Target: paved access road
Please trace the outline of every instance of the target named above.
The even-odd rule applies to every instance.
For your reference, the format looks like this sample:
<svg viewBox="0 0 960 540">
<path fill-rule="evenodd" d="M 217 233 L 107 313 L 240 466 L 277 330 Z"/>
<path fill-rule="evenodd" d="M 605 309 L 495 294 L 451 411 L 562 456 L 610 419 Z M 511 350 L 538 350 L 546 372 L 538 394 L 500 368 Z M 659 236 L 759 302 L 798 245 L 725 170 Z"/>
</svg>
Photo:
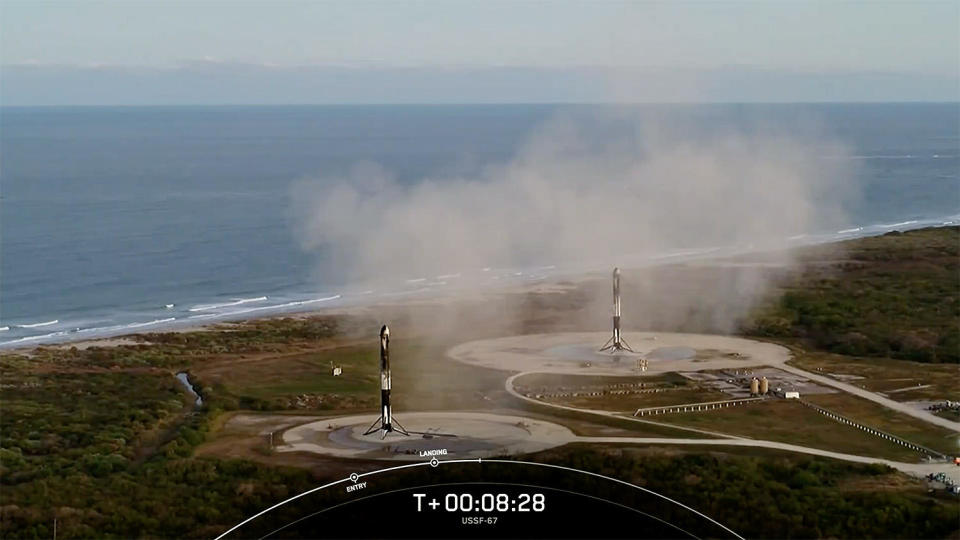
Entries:
<svg viewBox="0 0 960 540">
<path fill-rule="evenodd" d="M 913 417 L 960 433 L 960 424 L 935 415 L 925 410 L 919 409 L 906 404 L 895 401 L 875 393 L 835 379 L 806 371 L 784 363 L 776 365 L 777 368 L 809 379 L 814 381 L 869 400 L 896 411 Z"/>
</svg>

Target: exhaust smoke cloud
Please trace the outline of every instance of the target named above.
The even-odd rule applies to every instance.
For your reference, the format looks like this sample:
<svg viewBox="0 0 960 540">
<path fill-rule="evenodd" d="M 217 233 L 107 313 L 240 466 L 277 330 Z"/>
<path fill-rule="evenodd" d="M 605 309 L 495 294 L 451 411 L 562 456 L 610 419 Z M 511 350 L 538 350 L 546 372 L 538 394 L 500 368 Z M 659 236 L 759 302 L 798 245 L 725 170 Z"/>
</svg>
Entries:
<svg viewBox="0 0 960 540">
<path fill-rule="evenodd" d="M 787 132 L 767 126 L 705 126 L 660 115 L 654 118 L 633 114 L 593 116 L 566 114 L 540 127 L 507 163 L 491 164 L 471 177 L 434 177 L 410 184 L 399 183 L 389 171 L 375 164 L 361 164 L 345 177 L 306 180 L 295 185 L 294 200 L 303 248 L 321 253 L 326 271 L 334 269 L 358 281 L 433 278 L 439 275 L 475 275 L 483 268 L 517 268 L 555 264 L 559 269 L 582 266 L 630 266 L 629 262 L 694 248 L 744 249 L 783 250 L 790 236 L 844 226 L 843 201 L 849 196 L 846 148 L 813 129 Z M 692 315 L 708 322 L 712 330 L 730 331 L 770 286 L 765 272 L 741 272 L 728 284 L 659 287 L 653 282 L 631 287 L 629 276 L 625 277 L 624 321 L 627 328 L 645 324 L 680 325 Z M 589 313 L 608 308 L 609 292 L 590 299 Z M 656 306 L 657 314 L 629 314 L 640 306 Z M 779 250 L 774 263 L 788 265 L 791 254 Z M 604 327 L 601 316 L 584 329 Z M 705 308 L 712 313 L 690 315 Z"/>
</svg>

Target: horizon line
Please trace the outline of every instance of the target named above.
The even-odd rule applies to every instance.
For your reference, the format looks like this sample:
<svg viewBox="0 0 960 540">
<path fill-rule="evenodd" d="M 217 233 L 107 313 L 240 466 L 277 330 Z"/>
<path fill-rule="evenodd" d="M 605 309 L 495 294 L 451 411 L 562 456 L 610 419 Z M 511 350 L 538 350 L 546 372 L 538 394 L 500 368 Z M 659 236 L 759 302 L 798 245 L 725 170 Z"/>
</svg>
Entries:
<svg viewBox="0 0 960 540">
<path fill-rule="evenodd" d="M 54 104 L 0 104 L 0 109 L 27 108 L 150 108 L 173 107 L 355 107 L 363 106 L 370 107 L 409 106 L 415 107 L 478 106 L 652 106 L 757 105 L 878 105 L 921 104 L 960 105 L 960 100 L 919 100 L 904 99 L 902 100 L 797 101 L 650 101 L 646 102 L 612 101 L 607 102 L 601 101 L 540 101 L 442 102 L 321 102 L 261 103 L 187 103 L 95 104 L 70 103 Z"/>
</svg>

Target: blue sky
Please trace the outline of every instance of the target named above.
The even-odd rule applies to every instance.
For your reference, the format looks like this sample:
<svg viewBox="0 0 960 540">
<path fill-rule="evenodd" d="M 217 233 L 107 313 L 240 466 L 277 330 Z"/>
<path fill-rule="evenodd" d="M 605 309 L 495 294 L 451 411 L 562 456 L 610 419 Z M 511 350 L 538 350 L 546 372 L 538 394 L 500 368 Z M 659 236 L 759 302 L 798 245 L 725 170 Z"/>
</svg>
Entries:
<svg viewBox="0 0 960 540">
<path fill-rule="evenodd" d="M 957 99 L 960 59 L 960 2 L 532 2 L 361 2 L 33 2 L 0 3 L 0 98 L 5 104 L 262 102 L 667 101 L 860 101 Z M 254 91 L 233 88 L 248 84 Z"/>
</svg>

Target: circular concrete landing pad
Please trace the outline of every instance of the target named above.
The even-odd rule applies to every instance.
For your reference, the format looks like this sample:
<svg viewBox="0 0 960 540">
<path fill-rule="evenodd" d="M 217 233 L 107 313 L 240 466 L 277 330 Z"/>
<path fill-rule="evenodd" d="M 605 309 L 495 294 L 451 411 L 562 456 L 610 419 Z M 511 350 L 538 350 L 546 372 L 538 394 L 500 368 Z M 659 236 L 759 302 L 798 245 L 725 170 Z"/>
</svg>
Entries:
<svg viewBox="0 0 960 540">
<path fill-rule="evenodd" d="M 697 371 L 715 369 L 733 369 L 763 365 L 778 366 L 791 358 L 789 351 L 781 346 L 742 338 L 716 335 L 649 332 L 631 332 L 623 334 L 624 339 L 636 353 L 620 352 L 613 354 L 598 351 L 609 337 L 609 332 L 563 333 L 524 335 L 468 342 L 455 346 L 447 352 L 448 356 L 460 362 L 501 370 L 561 373 L 626 375 L 632 374 L 653 374 L 671 371 Z M 638 358 L 646 359 L 647 371 L 638 373 Z"/>
<path fill-rule="evenodd" d="M 363 415 L 325 419 L 291 428 L 283 434 L 283 444 L 274 448 L 280 452 L 305 451 L 339 457 L 422 461 L 431 459 L 438 450 L 447 452 L 435 455 L 439 459 L 465 459 L 530 453 L 562 445 L 574 440 L 575 436 L 570 430 L 557 424 L 522 417 L 469 412 L 397 412 L 394 416 L 408 432 L 416 432 L 407 436 L 394 432 L 381 439 L 380 432 L 364 435 L 369 426 L 377 419 L 377 415 Z"/>
</svg>

